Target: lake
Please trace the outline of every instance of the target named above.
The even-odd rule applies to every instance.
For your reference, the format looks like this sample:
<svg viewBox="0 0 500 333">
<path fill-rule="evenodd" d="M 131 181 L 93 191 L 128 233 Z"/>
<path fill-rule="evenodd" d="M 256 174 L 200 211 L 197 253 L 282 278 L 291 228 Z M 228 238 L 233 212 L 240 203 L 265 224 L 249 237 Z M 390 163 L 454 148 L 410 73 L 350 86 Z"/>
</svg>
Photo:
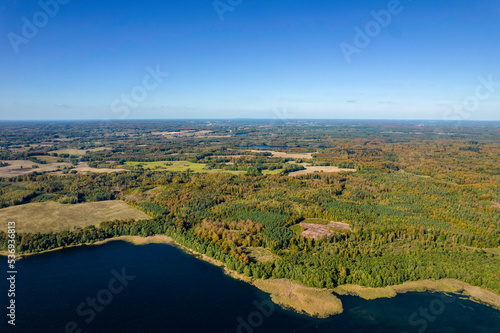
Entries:
<svg viewBox="0 0 500 333">
<path fill-rule="evenodd" d="M 268 295 L 243 282 L 224 275 L 221 269 L 199 260 L 170 245 L 156 244 L 137 246 L 123 242 L 112 242 L 99 246 L 84 246 L 52 252 L 22 259 L 17 264 L 17 324 L 15 329 L 6 324 L 5 313 L 0 324 L 0 332 L 80 332 L 125 332 L 229 332 L 248 333 L 271 332 L 399 332 L 471 332 L 499 332 L 500 322 L 500 311 L 465 299 L 454 298 L 438 293 L 407 293 L 394 298 L 368 301 L 355 297 L 340 297 L 344 307 L 344 313 L 325 319 L 315 319 L 273 306 Z M 0 285 L 2 306 L 5 312 L 8 287 L 5 277 Z"/>
</svg>

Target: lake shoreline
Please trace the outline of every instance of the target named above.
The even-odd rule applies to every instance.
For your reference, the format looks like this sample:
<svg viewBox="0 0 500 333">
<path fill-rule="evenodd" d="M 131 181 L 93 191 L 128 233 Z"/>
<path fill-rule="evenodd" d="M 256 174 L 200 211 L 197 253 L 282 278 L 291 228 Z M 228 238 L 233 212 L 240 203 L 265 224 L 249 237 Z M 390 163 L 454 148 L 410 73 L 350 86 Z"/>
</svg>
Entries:
<svg viewBox="0 0 500 333">
<path fill-rule="evenodd" d="M 273 302 L 284 308 L 313 317 L 324 318 L 343 312 L 342 301 L 335 295 L 354 296 L 369 300 L 384 298 L 391 298 L 409 292 L 439 292 L 450 293 L 465 297 L 475 302 L 500 309 L 500 295 L 488 290 L 459 281 L 450 279 L 409 281 L 399 285 L 376 288 L 372 288 L 355 285 L 341 285 L 332 290 L 309 287 L 302 284 L 285 279 L 268 279 L 264 280 L 251 278 L 231 270 L 222 262 L 197 252 L 178 243 L 171 237 L 164 235 L 157 235 L 148 237 L 134 236 L 122 236 L 110 238 L 93 243 L 78 244 L 73 246 L 56 248 L 49 250 L 31 254 L 16 255 L 18 260 L 29 256 L 82 246 L 93 246 L 102 245 L 114 241 L 124 241 L 136 245 L 159 244 L 170 244 L 195 257 L 223 269 L 224 273 L 233 278 L 249 283 L 265 293 L 269 294 Z M 0 256 L 7 256 L 9 251 L 0 251 Z"/>
</svg>

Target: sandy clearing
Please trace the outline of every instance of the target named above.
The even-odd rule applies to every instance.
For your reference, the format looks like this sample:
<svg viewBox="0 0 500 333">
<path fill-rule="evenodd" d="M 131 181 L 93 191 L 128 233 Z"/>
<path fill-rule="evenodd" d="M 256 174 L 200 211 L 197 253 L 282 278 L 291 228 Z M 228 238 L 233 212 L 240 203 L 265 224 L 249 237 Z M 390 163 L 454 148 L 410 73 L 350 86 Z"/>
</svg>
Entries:
<svg viewBox="0 0 500 333">
<path fill-rule="evenodd" d="M 324 236 L 328 237 L 336 234 L 336 231 L 332 230 L 331 228 L 339 229 L 352 232 L 352 230 L 349 224 L 338 222 L 330 221 L 327 225 L 322 224 L 308 223 L 299 223 L 298 225 L 303 227 L 304 231 L 300 235 L 309 238 L 318 239 Z"/>
<path fill-rule="evenodd" d="M 340 168 L 333 166 L 315 166 L 305 165 L 303 166 L 307 169 L 289 173 L 289 176 L 297 176 L 314 173 L 315 172 L 335 173 L 342 172 L 354 172 L 357 170 L 353 169 Z"/>
</svg>

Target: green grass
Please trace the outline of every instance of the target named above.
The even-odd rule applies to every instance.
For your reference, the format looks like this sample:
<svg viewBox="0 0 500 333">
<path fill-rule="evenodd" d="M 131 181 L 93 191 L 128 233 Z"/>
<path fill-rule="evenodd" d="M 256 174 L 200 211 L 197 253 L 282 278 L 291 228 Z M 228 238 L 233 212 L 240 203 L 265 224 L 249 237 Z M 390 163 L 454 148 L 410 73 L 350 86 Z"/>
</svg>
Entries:
<svg viewBox="0 0 500 333">
<path fill-rule="evenodd" d="M 162 171 L 183 172 L 190 170 L 196 173 L 219 173 L 244 174 L 247 172 L 245 171 L 240 171 L 217 169 L 206 169 L 206 164 L 189 162 L 190 161 L 156 161 L 154 162 L 126 162 L 125 167 L 131 168 L 136 167 L 140 165 L 145 169 Z M 263 173 L 265 175 L 278 174 L 281 170 L 264 170 Z"/>
<path fill-rule="evenodd" d="M 260 247 L 248 247 L 243 249 L 244 251 L 252 261 L 257 262 L 263 263 L 270 262 L 274 261 L 275 259 L 279 259 L 279 257 L 275 255 L 268 249 Z"/>
<path fill-rule="evenodd" d="M 313 218 L 308 218 L 301 222 L 302 223 L 319 224 L 323 225 L 327 225 L 330 221 L 324 220 L 325 219 Z"/>
<path fill-rule="evenodd" d="M 289 229 L 298 235 L 299 235 L 304 231 L 304 227 L 303 227 L 299 225 L 294 225 L 290 227 L 289 228 Z"/>
<path fill-rule="evenodd" d="M 58 160 L 62 159 L 61 157 L 51 156 L 34 156 L 39 160 L 44 161 L 48 163 L 53 163 L 58 162 Z"/>
<path fill-rule="evenodd" d="M 125 165 L 127 167 L 135 167 L 142 166 L 142 168 L 150 170 L 156 170 L 175 171 L 180 172 L 190 170 L 194 172 L 199 172 L 208 171 L 203 169 L 207 166 L 205 164 L 201 164 L 184 161 L 156 161 L 154 162 L 126 162 Z"/>
<path fill-rule="evenodd" d="M 283 170 L 281 169 L 276 169 L 274 170 L 263 170 L 262 173 L 264 175 L 277 175 Z"/>
</svg>

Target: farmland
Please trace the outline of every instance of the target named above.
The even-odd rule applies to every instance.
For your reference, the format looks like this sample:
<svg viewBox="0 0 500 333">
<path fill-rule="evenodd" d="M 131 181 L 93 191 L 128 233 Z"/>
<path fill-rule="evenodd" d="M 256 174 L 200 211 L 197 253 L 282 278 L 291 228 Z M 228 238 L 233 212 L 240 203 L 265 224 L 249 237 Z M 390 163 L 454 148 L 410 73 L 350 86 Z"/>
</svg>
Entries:
<svg viewBox="0 0 500 333">
<path fill-rule="evenodd" d="M 20 233 L 26 232 L 39 233 L 59 232 L 66 230 L 73 230 L 76 228 L 83 228 L 92 225 L 98 226 L 101 222 L 115 220 L 130 220 L 149 219 L 149 216 L 119 200 L 107 201 L 75 204 L 74 205 L 57 203 L 52 201 L 40 203 L 31 203 L 0 209 L 0 224 L 5 226 L 8 221 L 16 221 L 16 231 Z"/>
</svg>

